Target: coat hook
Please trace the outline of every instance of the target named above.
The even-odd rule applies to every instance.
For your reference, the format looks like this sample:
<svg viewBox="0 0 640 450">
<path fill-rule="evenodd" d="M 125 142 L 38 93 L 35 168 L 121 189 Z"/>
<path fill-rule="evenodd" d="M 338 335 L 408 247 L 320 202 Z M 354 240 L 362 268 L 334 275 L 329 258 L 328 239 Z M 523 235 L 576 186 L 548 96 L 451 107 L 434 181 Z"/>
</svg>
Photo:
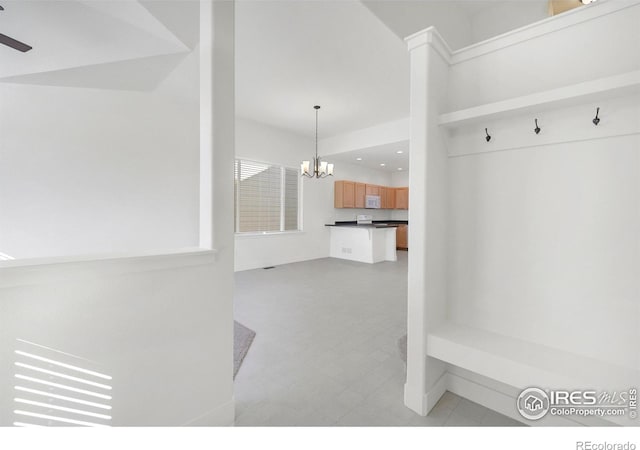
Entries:
<svg viewBox="0 0 640 450">
<path fill-rule="evenodd" d="M 491 137 L 488 132 L 487 128 L 485 128 L 486 137 L 485 138 L 488 143 L 491 139 Z"/>
<path fill-rule="evenodd" d="M 538 134 L 539 134 L 541 130 L 539 126 L 538 125 L 538 120 L 536 117 L 535 122 L 536 128 L 534 130 L 535 133 Z"/>
<path fill-rule="evenodd" d="M 598 118 L 600 108 L 598 107 L 597 106 L 597 110 L 595 118 L 592 120 L 593 124 L 597 126 L 599 124 L 600 120 L 599 116 Z"/>
</svg>

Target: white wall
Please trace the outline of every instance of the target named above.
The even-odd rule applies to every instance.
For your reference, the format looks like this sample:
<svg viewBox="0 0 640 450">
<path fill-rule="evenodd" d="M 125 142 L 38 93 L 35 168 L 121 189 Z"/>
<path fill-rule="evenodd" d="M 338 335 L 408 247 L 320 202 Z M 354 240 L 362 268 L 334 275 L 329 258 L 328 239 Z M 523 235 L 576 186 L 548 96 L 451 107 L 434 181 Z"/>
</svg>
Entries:
<svg viewBox="0 0 640 450">
<path fill-rule="evenodd" d="M 640 54 L 632 50 L 640 40 L 640 27 L 636 26 L 640 18 L 640 7 L 630 2 L 612 2 L 597 3 L 555 16 L 552 20 L 540 22 L 535 29 L 542 33 L 534 39 L 525 39 L 525 33 L 505 38 L 512 45 L 504 45 L 504 41 L 495 41 L 462 50 L 456 54 L 456 62 L 450 66 L 448 94 L 448 112 L 525 95 L 636 70 L 640 64 Z M 619 12 L 597 16 L 597 11 L 614 9 L 618 6 L 626 7 Z M 570 22 L 574 25 L 555 30 L 557 21 Z M 591 36 L 608 34 L 610 39 L 591 39 Z M 572 70 L 557 70 L 565 65 Z M 526 33 L 533 32 L 530 26 Z"/>
<path fill-rule="evenodd" d="M 233 175 L 230 171 L 234 155 L 234 33 L 233 2 L 206 2 L 201 3 L 202 68 L 213 95 L 203 95 L 200 102 L 209 106 L 202 128 L 203 144 L 213 182 L 209 193 L 215 213 L 210 239 L 215 250 L 194 250 L 187 253 L 150 256 L 117 257 L 66 262 L 62 259 L 0 262 L 0 426 L 10 426 L 14 420 L 14 351 L 17 339 L 24 339 L 90 360 L 113 378 L 112 425 L 130 426 L 231 425 L 234 419 L 233 388 L 233 221 L 231 215 L 221 212 L 233 210 Z M 140 109 L 148 112 L 146 119 L 161 121 L 166 113 L 150 107 L 167 106 L 148 95 L 138 108 L 119 110 L 119 114 L 135 122 Z M 140 153 L 154 154 L 153 140 L 148 140 Z M 129 128 L 112 129 L 124 141 Z M 31 122 L 32 130 L 47 126 L 39 115 L 40 122 Z M 65 153 L 61 164 L 74 164 L 75 160 Z M 198 114 L 195 125 L 187 118 L 198 140 Z M 87 103 L 96 98 L 93 92 L 87 91 Z M 182 210 L 177 207 L 165 214 L 179 214 Z M 187 200 L 198 202 L 197 192 Z M 115 104 L 119 104 L 120 97 L 113 92 Z M 123 194 L 115 187 L 114 196 Z M 80 93 L 71 105 L 81 100 Z"/>
<path fill-rule="evenodd" d="M 385 220 L 390 218 L 390 211 L 378 210 L 334 209 L 334 181 L 343 179 L 390 186 L 391 178 L 387 172 L 364 169 L 350 164 L 336 163 L 335 177 L 326 179 L 303 179 L 302 194 L 303 232 L 265 235 L 236 235 L 235 267 L 238 271 L 325 257 L 329 256 L 329 230 L 323 225 L 337 221 L 355 220 L 356 214 L 372 214 L 375 219 Z M 298 136 L 251 120 L 239 119 L 236 122 L 236 157 L 250 159 L 298 168 L 301 161 L 313 157 L 314 142 L 312 137 Z"/>
<path fill-rule="evenodd" d="M 406 143 L 409 135 L 409 120 L 406 118 L 380 124 L 367 128 L 354 130 L 318 140 L 319 152 L 322 155 L 329 155 L 380 146 L 384 144 Z"/>
<path fill-rule="evenodd" d="M 590 120 L 595 108 L 592 104 L 542 113 L 545 127 L 539 136 L 526 128 L 531 118 L 520 117 L 494 122 L 495 134 L 504 133 L 500 146 L 505 150 L 486 153 L 473 153 L 450 158 L 450 206 L 449 315 L 453 321 L 630 367 L 640 363 L 637 354 L 640 284 L 637 275 L 640 271 L 640 106 L 640 97 L 600 100 L 601 114 L 607 111 L 606 121 L 595 127 Z M 481 135 L 475 146 L 463 137 L 451 138 L 449 151 L 479 151 L 486 146 Z"/>
<path fill-rule="evenodd" d="M 24 258 L 114 252 L 158 250 L 194 246 L 198 243 L 198 49 L 184 59 L 164 83 L 152 92 L 142 92 L 0 83 L 0 250 L 17 258 Z"/>
</svg>

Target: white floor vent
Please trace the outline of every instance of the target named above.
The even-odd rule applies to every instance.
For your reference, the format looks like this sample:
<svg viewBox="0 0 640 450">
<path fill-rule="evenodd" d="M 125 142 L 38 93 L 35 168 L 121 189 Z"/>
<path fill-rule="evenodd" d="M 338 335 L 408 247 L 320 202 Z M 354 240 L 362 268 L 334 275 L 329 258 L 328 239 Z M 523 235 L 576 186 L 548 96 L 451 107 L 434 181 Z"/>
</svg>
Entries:
<svg viewBox="0 0 640 450">
<path fill-rule="evenodd" d="M 72 426 L 107 427 L 111 425 L 112 377 L 103 373 L 104 371 L 97 363 L 66 353 L 26 341 L 18 339 L 14 356 L 14 426 Z"/>
</svg>

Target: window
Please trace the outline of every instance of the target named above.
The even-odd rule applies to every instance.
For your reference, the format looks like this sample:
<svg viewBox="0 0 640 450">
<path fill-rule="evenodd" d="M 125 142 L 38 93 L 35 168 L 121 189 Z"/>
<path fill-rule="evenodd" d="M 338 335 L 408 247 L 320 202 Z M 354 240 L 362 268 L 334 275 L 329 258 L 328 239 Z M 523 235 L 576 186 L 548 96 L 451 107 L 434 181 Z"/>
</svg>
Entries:
<svg viewBox="0 0 640 450">
<path fill-rule="evenodd" d="M 235 163 L 235 231 L 241 233 L 296 231 L 300 229 L 299 222 L 299 203 L 300 179 L 297 169 L 265 163 L 237 159 Z"/>
</svg>

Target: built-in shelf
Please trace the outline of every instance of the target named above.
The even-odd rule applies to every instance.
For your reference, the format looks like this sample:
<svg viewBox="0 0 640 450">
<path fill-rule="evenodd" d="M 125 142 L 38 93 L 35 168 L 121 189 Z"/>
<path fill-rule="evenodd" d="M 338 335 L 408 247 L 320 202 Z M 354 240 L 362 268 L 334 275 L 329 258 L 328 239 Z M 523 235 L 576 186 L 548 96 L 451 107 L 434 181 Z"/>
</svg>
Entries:
<svg viewBox="0 0 640 450">
<path fill-rule="evenodd" d="M 640 378 L 640 372 L 630 367 L 622 367 L 599 360 L 478 329 L 447 322 L 428 335 L 427 344 L 427 354 L 432 357 L 520 389 L 532 386 L 544 388 L 605 389 L 615 390 L 635 386 Z"/>
<path fill-rule="evenodd" d="M 484 120 L 496 119 L 514 114 L 519 114 L 535 110 L 552 107 L 569 106 L 581 103 L 622 95 L 628 95 L 640 92 L 640 71 L 634 71 L 618 75 L 585 82 L 487 104 L 442 114 L 439 117 L 439 124 L 448 127 L 452 127 Z"/>
</svg>

